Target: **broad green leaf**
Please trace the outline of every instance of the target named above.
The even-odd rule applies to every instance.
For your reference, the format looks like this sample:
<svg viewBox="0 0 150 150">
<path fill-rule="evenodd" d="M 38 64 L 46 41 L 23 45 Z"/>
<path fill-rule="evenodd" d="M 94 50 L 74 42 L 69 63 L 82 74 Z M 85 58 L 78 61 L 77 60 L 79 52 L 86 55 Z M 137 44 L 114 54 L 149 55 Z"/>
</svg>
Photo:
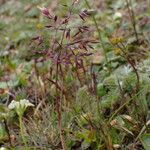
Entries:
<svg viewBox="0 0 150 150">
<path fill-rule="evenodd" d="M 150 132 L 149 134 L 145 134 L 141 136 L 141 141 L 143 146 L 145 150 L 150 150 Z"/>
</svg>

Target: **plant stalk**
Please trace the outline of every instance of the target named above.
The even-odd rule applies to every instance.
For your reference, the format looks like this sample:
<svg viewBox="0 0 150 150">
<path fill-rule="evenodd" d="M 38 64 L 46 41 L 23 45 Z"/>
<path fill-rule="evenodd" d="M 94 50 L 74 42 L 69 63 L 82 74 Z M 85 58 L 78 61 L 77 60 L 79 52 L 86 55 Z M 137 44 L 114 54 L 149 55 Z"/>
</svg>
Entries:
<svg viewBox="0 0 150 150">
<path fill-rule="evenodd" d="M 130 6 L 129 1 L 127 0 L 125 0 L 126 2 L 129 14 L 132 24 L 135 36 L 137 43 L 139 43 L 138 32 L 137 34 L 136 25 L 135 16 L 134 12 L 131 5 L 131 9 Z M 130 1 L 130 3 L 131 3 L 131 2 Z"/>
<path fill-rule="evenodd" d="M 101 43 L 101 44 L 104 54 L 107 65 L 108 63 L 108 58 L 106 54 L 107 53 L 105 47 L 102 37 L 101 32 L 99 28 L 98 24 L 94 15 L 92 15 L 92 18 L 96 28 L 99 38 L 99 39 Z M 88 1 L 89 0 L 85 0 L 85 2 L 88 8 L 91 9 L 91 7 Z"/>
<path fill-rule="evenodd" d="M 21 138 L 27 150 L 27 145 L 25 137 L 24 138 L 23 125 L 22 120 L 22 116 L 19 116 L 19 122 L 20 132 Z"/>
</svg>

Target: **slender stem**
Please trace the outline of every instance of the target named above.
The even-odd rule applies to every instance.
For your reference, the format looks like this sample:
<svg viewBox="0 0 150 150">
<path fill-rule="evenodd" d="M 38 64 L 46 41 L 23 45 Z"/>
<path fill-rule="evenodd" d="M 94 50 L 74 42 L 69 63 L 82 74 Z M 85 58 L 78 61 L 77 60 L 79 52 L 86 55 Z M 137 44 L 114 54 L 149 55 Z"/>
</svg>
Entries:
<svg viewBox="0 0 150 150">
<path fill-rule="evenodd" d="M 131 56 L 126 54 L 126 52 L 124 50 L 126 50 L 127 51 L 126 46 L 123 43 L 121 43 L 122 47 L 119 46 L 119 45 L 118 46 L 122 51 L 124 53 L 124 56 L 123 56 L 124 58 L 127 59 L 128 62 L 131 66 L 132 67 L 135 73 L 137 79 L 137 83 L 136 83 L 136 91 L 138 92 L 139 91 L 139 87 L 140 87 L 140 76 L 139 76 L 137 68 L 136 68 L 135 64 L 132 62 L 132 57 L 130 57 Z M 122 48 L 122 47 L 124 47 Z"/>
<path fill-rule="evenodd" d="M 19 121 L 20 133 L 22 140 L 26 148 L 27 148 L 27 144 L 25 139 L 23 129 L 22 116 L 19 116 Z"/>
<path fill-rule="evenodd" d="M 144 91 L 144 89 L 143 89 L 140 91 L 132 97 L 122 105 L 119 107 L 109 119 L 108 123 L 110 123 L 113 118 L 125 107 L 128 103 L 135 99 L 138 95 Z"/>
<path fill-rule="evenodd" d="M 60 107 L 59 105 L 60 109 L 59 107 L 58 119 L 58 123 L 60 136 L 62 148 L 64 150 L 66 150 L 66 147 L 63 133 L 62 122 L 62 114 L 61 110 L 62 106 L 62 96 L 60 99 Z"/>
<path fill-rule="evenodd" d="M 135 36 L 136 39 L 139 44 L 138 34 L 136 28 L 136 24 L 134 12 L 132 8 L 130 8 L 130 5 L 128 0 L 125 0 L 127 5 L 128 10 L 132 24 Z M 130 2 L 131 4 L 131 1 Z M 132 7 L 132 6 L 131 5 L 131 7 Z"/>
<path fill-rule="evenodd" d="M 99 35 L 99 39 L 101 43 L 101 45 L 103 49 L 104 54 L 106 62 L 107 64 L 108 62 L 108 58 L 106 54 L 107 53 L 106 50 L 105 45 L 102 38 L 101 32 L 99 28 L 98 24 L 94 15 L 92 15 L 92 18 L 96 28 L 98 35 Z M 91 7 L 88 1 L 89 0 L 85 0 L 85 2 L 88 8 L 91 9 Z"/>
<path fill-rule="evenodd" d="M 101 114 L 101 110 L 99 106 L 99 99 L 97 96 L 96 100 L 97 98 L 97 110 L 99 115 L 99 119 L 101 123 L 100 122 L 101 132 L 99 133 L 102 133 L 104 137 L 107 149 L 110 150 L 114 149 L 112 147 L 112 143 L 111 138 L 107 131 L 108 131 L 108 127 L 107 124 L 105 124 L 105 122 L 102 117 Z M 109 65 L 109 64 L 108 60 L 104 43 L 102 38 L 100 28 L 99 30 L 98 24 L 94 15 L 92 15 L 93 21 L 94 23 L 99 36 L 99 39 L 101 43 L 101 45 L 103 49 L 104 54 L 107 65 Z M 89 0 L 85 0 L 86 4 L 87 5 L 90 10 L 91 8 L 91 7 L 88 1 Z M 103 127 L 102 123 L 103 124 L 105 125 L 104 128 Z M 109 68 L 110 70 L 110 66 L 108 66 Z"/>
</svg>

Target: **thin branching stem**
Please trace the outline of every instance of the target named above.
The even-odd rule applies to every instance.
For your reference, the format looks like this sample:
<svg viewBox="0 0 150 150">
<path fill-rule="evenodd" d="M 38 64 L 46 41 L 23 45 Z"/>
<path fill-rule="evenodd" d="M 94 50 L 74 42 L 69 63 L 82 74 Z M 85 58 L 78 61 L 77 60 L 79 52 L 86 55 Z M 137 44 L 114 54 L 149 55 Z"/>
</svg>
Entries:
<svg viewBox="0 0 150 150">
<path fill-rule="evenodd" d="M 129 5 L 131 5 L 131 1 L 130 0 L 130 4 L 128 0 L 125 0 L 126 2 L 129 14 L 132 24 L 135 36 L 137 43 L 139 43 L 138 32 L 137 34 L 136 23 L 135 16 L 134 12 L 132 8 L 133 7 Z"/>
<path fill-rule="evenodd" d="M 95 17 L 96 16 L 92 15 L 92 18 L 96 28 L 99 38 L 99 39 L 101 43 L 101 44 L 104 54 L 106 62 L 108 65 L 108 60 L 107 53 L 104 42 L 102 38 L 101 32 Z M 85 0 L 85 2 L 88 8 L 91 9 L 91 7 L 88 1 L 89 0 Z"/>
</svg>

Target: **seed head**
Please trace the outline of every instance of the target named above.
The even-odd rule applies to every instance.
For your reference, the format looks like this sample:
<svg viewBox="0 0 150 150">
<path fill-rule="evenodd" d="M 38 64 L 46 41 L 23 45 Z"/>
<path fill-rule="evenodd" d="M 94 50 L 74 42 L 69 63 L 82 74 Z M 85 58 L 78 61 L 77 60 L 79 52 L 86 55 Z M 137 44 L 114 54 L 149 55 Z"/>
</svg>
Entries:
<svg viewBox="0 0 150 150">
<path fill-rule="evenodd" d="M 49 10 L 45 7 L 38 7 L 41 11 L 43 15 L 47 16 L 51 15 L 50 14 Z"/>
</svg>

